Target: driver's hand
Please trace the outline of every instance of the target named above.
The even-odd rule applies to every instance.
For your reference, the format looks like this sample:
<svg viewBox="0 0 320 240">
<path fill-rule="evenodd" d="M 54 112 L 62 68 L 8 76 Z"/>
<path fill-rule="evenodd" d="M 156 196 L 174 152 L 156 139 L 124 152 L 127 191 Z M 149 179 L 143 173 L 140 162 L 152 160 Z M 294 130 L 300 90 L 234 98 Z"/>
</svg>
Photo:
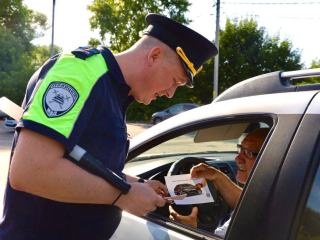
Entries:
<svg viewBox="0 0 320 240">
<path fill-rule="evenodd" d="M 146 180 L 145 182 L 159 195 L 166 196 L 168 195 L 168 191 L 165 185 L 160 182 L 161 181 L 153 180 Z"/>
<path fill-rule="evenodd" d="M 205 178 L 205 179 L 213 181 L 220 172 L 219 170 L 215 169 L 215 168 L 203 163 L 201 163 L 196 166 L 193 167 L 190 171 L 191 178 Z"/>
<path fill-rule="evenodd" d="M 207 186 L 207 182 L 205 178 L 203 179 L 201 185 L 202 183 L 202 188 L 206 186 Z"/>
<path fill-rule="evenodd" d="M 190 226 L 197 228 L 197 219 L 198 209 L 199 208 L 195 207 L 192 209 L 192 213 L 190 215 L 186 216 L 181 215 L 176 212 L 172 207 L 173 206 L 169 206 L 169 210 L 170 214 L 169 218 L 173 220 L 177 221 Z"/>
</svg>

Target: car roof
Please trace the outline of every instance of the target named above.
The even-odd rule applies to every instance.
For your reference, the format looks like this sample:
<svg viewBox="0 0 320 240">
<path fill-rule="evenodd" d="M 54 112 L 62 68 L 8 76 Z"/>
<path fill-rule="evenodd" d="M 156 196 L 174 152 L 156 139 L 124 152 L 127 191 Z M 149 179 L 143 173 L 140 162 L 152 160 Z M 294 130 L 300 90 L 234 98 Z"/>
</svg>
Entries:
<svg viewBox="0 0 320 240">
<path fill-rule="evenodd" d="M 320 76 L 320 68 L 316 69 L 312 69 L 286 72 L 282 71 L 278 71 L 254 77 L 241 82 L 229 88 L 212 102 L 217 102 L 237 98 L 267 94 L 271 94 L 289 92 L 307 91 L 314 90 L 320 90 L 320 84 L 294 85 L 291 84 L 291 80 L 294 79 L 303 78 L 313 76 Z"/>
</svg>

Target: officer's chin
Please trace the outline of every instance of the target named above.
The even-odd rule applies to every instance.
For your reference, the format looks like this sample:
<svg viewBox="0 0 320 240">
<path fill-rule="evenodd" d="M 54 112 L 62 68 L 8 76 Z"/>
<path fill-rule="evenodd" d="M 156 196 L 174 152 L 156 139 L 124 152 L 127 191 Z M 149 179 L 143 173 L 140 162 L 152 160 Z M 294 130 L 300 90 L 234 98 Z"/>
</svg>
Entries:
<svg viewBox="0 0 320 240">
<path fill-rule="evenodd" d="M 149 105 L 151 103 L 152 99 L 143 99 L 139 100 L 141 99 L 137 99 L 135 100 L 139 103 L 143 103 L 145 105 Z"/>
</svg>

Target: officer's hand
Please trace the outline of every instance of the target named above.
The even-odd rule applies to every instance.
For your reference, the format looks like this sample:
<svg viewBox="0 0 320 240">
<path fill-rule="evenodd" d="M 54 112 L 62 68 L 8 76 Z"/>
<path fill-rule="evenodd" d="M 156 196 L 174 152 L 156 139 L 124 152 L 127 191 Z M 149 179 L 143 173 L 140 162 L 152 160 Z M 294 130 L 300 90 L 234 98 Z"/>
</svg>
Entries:
<svg viewBox="0 0 320 240">
<path fill-rule="evenodd" d="M 200 164 L 192 168 L 190 171 L 191 178 L 204 178 L 208 180 L 214 181 L 217 175 L 221 173 L 220 171 L 206 164 L 202 163 L 200 163 Z"/>
<path fill-rule="evenodd" d="M 188 216 L 184 216 L 177 213 L 172 207 L 173 206 L 169 206 L 169 210 L 170 214 L 169 218 L 171 219 L 185 224 L 196 228 L 197 226 L 197 219 L 198 209 L 199 208 L 195 207 L 192 209 L 192 213 Z"/>
<path fill-rule="evenodd" d="M 117 206 L 121 208 L 121 209 L 130 213 L 137 216 L 141 216 L 147 213 L 148 212 L 153 211 L 158 207 L 162 207 L 165 205 L 166 201 L 162 199 L 162 197 L 157 194 L 156 193 L 151 187 L 149 184 L 144 183 L 140 183 L 136 182 L 138 183 L 131 183 L 131 188 L 128 194 L 126 195 L 122 195 L 119 199 L 115 204 Z"/>
<path fill-rule="evenodd" d="M 146 183 L 150 185 L 153 190 L 159 195 L 166 196 L 168 195 L 168 191 L 165 185 L 160 182 L 161 181 L 153 180 L 146 180 Z"/>
</svg>

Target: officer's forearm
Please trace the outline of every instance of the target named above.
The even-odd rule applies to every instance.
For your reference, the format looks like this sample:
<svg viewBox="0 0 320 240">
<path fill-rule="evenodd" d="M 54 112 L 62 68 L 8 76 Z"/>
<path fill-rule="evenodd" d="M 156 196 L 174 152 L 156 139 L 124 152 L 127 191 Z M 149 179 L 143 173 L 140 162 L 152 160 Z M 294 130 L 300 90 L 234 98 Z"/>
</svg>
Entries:
<svg viewBox="0 0 320 240">
<path fill-rule="evenodd" d="M 57 159 L 57 164 L 50 169 L 43 169 L 43 172 L 35 177 L 30 177 L 32 170 L 31 170 L 29 175 L 25 169 L 18 177 L 25 183 L 17 183 L 17 190 L 24 191 L 38 196 L 61 202 L 76 203 L 108 204 L 111 204 L 116 198 L 119 195 L 120 191 L 101 178 L 91 174 L 75 165 L 66 159 Z M 12 182 L 12 177 L 16 172 L 11 175 L 10 181 Z M 27 176 L 21 179 L 21 175 L 25 175 Z M 29 180 L 25 178 L 29 176 Z M 16 188 L 14 184 L 12 188 Z"/>
<path fill-rule="evenodd" d="M 101 178 L 87 172 L 66 159 L 62 157 L 65 150 L 61 144 L 40 134 L 27 130 L 22 129 L 20 134 L 19 139 L 11 165 L 10 174 L 10 183 L 13 188 L 56 201 L 74 203 L 110 204 L 114 201 L 117 196 L 119 195 L 120 191 Z"/>
</svg>

